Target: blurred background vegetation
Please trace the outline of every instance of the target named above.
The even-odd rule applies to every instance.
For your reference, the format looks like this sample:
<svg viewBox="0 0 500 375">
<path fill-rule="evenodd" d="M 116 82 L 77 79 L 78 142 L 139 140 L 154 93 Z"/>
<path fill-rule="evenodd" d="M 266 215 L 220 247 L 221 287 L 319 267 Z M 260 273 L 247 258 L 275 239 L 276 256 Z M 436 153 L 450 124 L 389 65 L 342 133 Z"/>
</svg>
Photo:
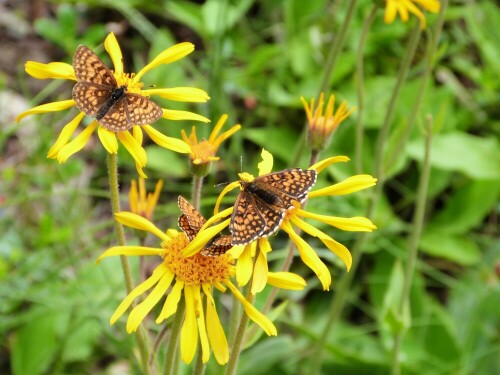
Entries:
<svg viewBox="0 0 500 375">
<path fill-rule="evenodd" d="M 131 374 L 140 372 L 133 358 L 134 339 L 125 332 L 123 319 L 113 327 L 107 321 L 125 293 L 118 258 L 95 265 L 95 258 L 114 242 L 107 190 L 105 153 L 96 136 L 84 150 L 62 165 L 46 158 L 46 153 L 74 112 L 31 116 L 18 124 L 13 117 L 33 105 L 69 98 L 71 86 L 69 82 L 36 80 L 24 73 L 25 60 L 70 62 L 77 45 L 88 45 L 109 64 L 102 44 L 107 33 L 113 30 L 122 48 L 127 71 L 135 71 L 166 47 L 183 40 L 195 43 L 196 51 L 187 58 L 146 74 L 145 84 L 160 87 L 193 86 L 207 90 L 212 99 L 208 104 L 161 103 L 170 108 L 196 111 L 216 121 L 221 114 L 229 113 L 229 126 L 238 122 L 244 126 L 220 151 L 221 160 L 214 165 L 203 192 L 203 212 L 208 214 L 220 189 L 213 184 L 236 180 L 242 156 L 244 171 L 254 172 L 262 146 L 274 153 L 276 170 L 290 165 L 306 119 L 299 99 L 316 97 L 321 81 L 326 55 L 345 16 L 348 1 L 298 1 L 210 1 L 158 0 L 88 1 L 5 0 L 0 3 L 0 374 Z M 448 9 L 432 76 L 412 134 L 391 167 L 373 222 L 380 228 L 369 236 L 340 323 L 336 324 L 325 346 L 323 374 L 388 374 L 391 361 L 391 299 L 401 282 L 424 147 L 423 126 L 427 113 L 433 117 L 436 130 L 432 150 L 430 184 L 418 264 L 411 295 L 412 326 L 403 343 L 403 374 L 500 374 L 500 250 L 499 227 L 500 201 L 500 9 L 494 1 L 454 1 Z M 322 330 L 336 285 L 344 270 L 336 258 L 318 245 L 317 250 L 326 261 L 335 279 L 331 291 L 324 293 L 311 271 L 295 261 L 292 270 L 308 278 L 305 291 L 279 294 L 289 304 L 277 319 L 279 336 L 260 340 L 242 354 L 238 374 L 304 374 L 302 367 Z M 381 7 L 369 33 L 365 50 L 365 121 L 363 173 L 372 173 L 375 143 L 411 29 L 411 23 L 384 24 Z M 155 220 L 159 227 L 177 227 L 177 194 L 190 195 L 190 175 L 186 158 L 148 143 L 148 188 L 152 189 L 157 179 L 166 178 Z M 327 92 L 357 106 L 355 64 L 360 34 L 372 1 L 359 1 Z M 388 147 L 398 142 L 398 131 L 405 126 L 417 94 L 429 34 L 424 32 L 397 106 Z M 330 181 L 338 181 L 355 173 L 355 112 L 335 133 L 332 144 L 321 156 L 348 155 L 353 162 L 330 168 Z M 310 202 L 311 211 L 347 216 L 363 216 L 368 191 L 333 199 L 319 207 Z M 125 151 L 119 154 L 124 209 L 128 207 L 126 193 L 136 173 L 132 159 Z M 181 129 L 189 130 L 194 123 L 160 121 L 156 127 L 167 135 L 179 138 Z M 285 255 L 286 241 L 278 237 L 272 256 L 278 269 Z M 359 234 L 327 231 L 349 247 Z M 221 369 L 211 359 L 206 373 L 220 374 Z M 212 125 L 197 124 L 198 134 L 208 135 Z M 437 15 L 426 15 L 430 29 Z M 159 330 L 151 318 L 146 324 L 154 331 Z M 267 288 L 257 301 L 259 307 L 266 298 Z M 307 166 L 305 154 L 296 166 Z"/>
</svg>

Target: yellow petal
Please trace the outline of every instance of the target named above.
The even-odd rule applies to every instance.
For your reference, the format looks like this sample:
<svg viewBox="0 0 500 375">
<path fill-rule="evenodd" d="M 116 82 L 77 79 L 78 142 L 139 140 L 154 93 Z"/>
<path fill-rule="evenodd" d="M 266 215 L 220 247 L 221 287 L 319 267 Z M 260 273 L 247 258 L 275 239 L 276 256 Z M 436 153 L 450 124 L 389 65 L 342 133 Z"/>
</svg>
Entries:
<svg viewBox="0 0 500 375">
<path fill-rule="evenodd" d="M 167 297 L 161 312 L 157 319 L 156 318 L 156 323 L 160 323 L 174 314 L 177 310 L 178 304 L 180 300 L 182 291 L 184 287 L 184 282 L 179 280 L 178 279 L 170 292 Z"/>
<path fill-rule="evenodd" d="M 273 157 L 271 153 L 264 149 L 263 148 L 261 153 L 262 161 L 258 164 L 259 176 L 270 173 L 272 171 L 273 163 Z"/>
<path fill-rule="evenodd" d="M 324 169 L 330 165 L 334 163 L 341 162 L 346 162 L 350 160 L 347 156 L 334 156 L 336 157 L 332 157 L 322 160 L 311 166 L 307 169 L 314 170 L 315 170 L 319 173 Z"/>
<path fill-rule="evenodd" d="M 48 158 L 52 159 L 56 158 L 59 152 L 68 142 L 74 133 L 76 129 L 85 115 L 85 114 L 80 112 L 80 113 L 67 124 L 63 128 L 54 144 L 50 149 L 47 156 Z"/>
<path fill-rule="evenodd" d="M 193 293 L 195 286 L 185 285 L 184 290 L 184 294 L 186 306 L 186 310 L 185 319 L 181 331 L 181 338 L 180 342 L 181 356 L 184 362 L 188 364 L 192 361 L 197 348 L 198 343 L 197 322 L 196 324 L 195 303 Z"/>
<path fill-rule="evenodd" d="M 194 44 L 187 42 L 182 42 L 184 43 L 179 43 L 167 49 L 162 52 L 154 59 L 136 74 L 137 75 L 133 78 L 134 82 L 138 82 L 145 73 L 158 66 L 164 64 L 168 64 L 178 60 L 184 57 L 194 51 Z"/>
<path fill-rule="evenodd" d="M 229 225 L 230 219 L 228 219 L 223 222 L 205 229 L 202 226 L 202 228 L 194 240 L 183 250 L 182 255 L 185 257 L 189 257 L 195 254 L 201 250 L 216 234 L 220 233 L 223 229 Z"/>
<path fill-rule="evenodd" d="M 169 241 L 170 239 L 165 232 L 161 230 L 148 220 L 142 216 L 129 212 L 120 212 L 115 214 L 115 219 L 122 224 L 127 226 L 133 228 L 149 232 L 155 235 L 159 238 L 164 241 Z"/>
<path fill-rule="evenodd" d="M 230 129 L 223 133 L 212 142 L 213 148 L 218 149 L 222 142 L 223 142 L 230 137 L 235 133 L 241 129 L 241 125 L 237 124 L 230 128 Z"/>
<path fill-rule="evenodd" d="M 173 88 L 167 88 L 155 89 L 141 90 L 141 95 L 150 96 L 158 95 L 159 96 L 170 100 L 184 102 L 207 102 L 210 98 L 207 93 L 203 90 L 197 88 L 189 87 L 177 87 Z"/>
<path fill-rule="evenodd" d="M 98 127 L 98 135 L 101 142 L 106 151 L 111 154 L 117 154 L 118 150 L 118 144 L 115 133 L 108 130 L 102 126 Z"/>
<path fill-rule="evenodd" d="M 114 66 L 114 73 L 118 76 L 122 75 L 124 70 L 123 65 L 123 58 L 121 50 L 115 36 L 111 31 L 105 39 L 104 46 L 111 58 Z"/>
<path fill-rule="evenodd" d="M 269 272 L 268 274 L 267 283 L 272 286 L 283 289 L 294 290 L 302 290 L 306 287 L 306 282 L 303 278 L 296 274 L 288 272 Z"/>
<path fill-rule="evenodd" d="M 163 110 L 163 118 L 170 120 L 176 121 L 181 120 L 190 120 L 203 122 L 207 123 L 211 121 L 207 118 L 198 114 L 192 112 L 186 111 L 177 110 L 173 110 L 162 108 Z"/>
<path fill-rule="evenodd" d="M 118 138 L 141 168 L 145 166 L 147 162 L 147 157 L 146 153 L 144 149 L 131 134 L 127 131 L 123 131 L 121 132 L 117 132 L 116 134 Z"/>
<path fill-rule="evenodd" d="M 228 116 L 227 114 L 226 114 L 221 115 L 221 116 L 216 124 L 213 129 L 209 137 L 208 141 L 210 144 L 214 144 L 215 141 L 222 128 L 227 120 Z"/>
<path fill-rule="evenodd" d="M 40 79 L 62 79 L 75 80 L 76 82 L 76 77 L 72 66 L 66 63 L 58 62 L 52 62 L 47 64 L 31 61 L 27 61 L 25 65 L 25 71 L 30 75 L 35 78 Z"/>
<path fill-rule="evenodd" d="M 71 99 L 72 100 L 68 100 L 48 103 L 37 106 L 19 114 L 16 118 L 16 122 L 18 122 L 25 117 L 33 114 L 46 113 L 60 111 L 67 109 L 76 105 L 75 101 Z"/>
<path fill-rule="evenodd" d="M 343 181 L 327 187 L 310 192 L 307 197 L 311 198 L 321 196 L 329 196 L 344 195 L 348 194 L 371 187 L 375 185 L 377 181 L 377 179 L 369 175 L 356 175 L 348 178 Z"/>
<path fill-rule="evenodd" d="M 217 362 L 222 365 L 226 364 L 229 359 L 229 351 L 226 336 L 217 313 L 215 303 L 210 290 L 210 286 L 206 284 L 202 285 L 205 294 L 207 297 L 207 307 L 206 322 L 208 337 Z"/>
<path fill-rule="evenodd" d="M 253 265 L 251 253 L 252 253 L 251 248 L 253 246 L 255 246 L 255 242 L 252 243 L 245 246 L 244 250 L 238 259 L 236 266 L 236 279 L 239 286 L 243 286 L 247 284 L 250 279 L 252 275 L 253 269 Z"/>
<path fill-rule="evenodd" d="M 131 256 L 154 255 L 162 255 L 164 251 L 163 249 L 149 247 L 139 246 L 115 246 L 108 249 L 102 254 L 98 258 L 96 261 L 96 265 L 103 259 L 111 256 L 122 255 Z"/>
<path fill-rule="evenodd" d="M 142 127 L 143 129 L 149 136 L 154 142 L 160 146 L 178 153 L 190 153 L 191 150 L 188 144 L 183 141 L 179 139 L 166 136 L 149 125 L 147 125 Z"/>
<path fill-rule="evenodd" d="M 311 247 L 308 243 L 295 233 L 289 222 L 285 221 L 282 225 L 282 229 L 287 232 L 291 239 L 297 246 L 298 251 L 301 258 L 304 263 L 317 275 L 321 282 L 324 290 L 328 290 L 331 283 L 331 275 L 328 269 Z"/>
<path fill-rule="evenodd" d="M 70 142 L 61 148 L 57 155 L 57 159 L 59 163 L 65 162 L 70 157 L 74 154 L 81 150 L 87 143 L 98 124 L 96 121 L 94 121 L 89 125 L 76 137 Z"/>
<path fill-rule="evenodd" d="M 126 329 L 128 333 L 136 331 L 138 327 L 143 320 L 146 316 L 154 307 L 165 294 L 168 289 L 169 288 L 174 276 L 172 273 L 166 273 L 161 277 L 159 281 L 155 287 L 145 299 L 132 310 L 127 321 Z"/>
<path fill-rule="evenodd" d="M 338 228 L 345 231 L 361 231 L 370 232 L 376 229 L 376 227 L 368 218 L 362 217 L 357 217 L 347 218 L 331 216 L 315 214 L 301 209 L 297 209 L 296 214 L 298 216 L 314 219 Z"/>
<path fill-rule="evenodd" d="M 388 1 L 386 7 L 384 17 L 384 22 L 387 24 L 389 24 L 393 22 L 396 16 L 396 7 L 392 1 Z"/>
<path fill-rule="evenodd" d="M 312 236 L 319 238 L 325 245 L 329 249 L 337 256 L 342 260 L 346 267 L 347 271 L 349 271 L 352 264 L 352 257 L 350 251 L 345 246 L 340 243 L 336 241 L 325 233 L 295 216 L 291 219 L 293 223 L 304 231 Z"/>
<path fill-rule="evenodd" d="M 222 202 L 222 200 L 227 193 L 235 189 L 236 188 L 240 187 L 240 185 L 239 181 L 235 181 L 226 186 L 219 195 L 218 200 L 217 198 L 216 204 L 214 208 L 214 215 L 218 214 L 220 205 Z M 231 214 L 232 212 L 232 206 L 231 208 Z"/>
<path fill-rule="evenodd" d="M 167 267 L 162 263 L 154 270 L 151 276 L 132 290 L 120 304 L 115 311 L 112 316 L 110 320 L 110 324 L 114 324 L 125 312 L 131 304 L 135 298 L 151 288 L 151 287 L 157 283 L 159 279 L 163 277 L 166 273 L 170 273 Z"/>
<path fill-rule="evenodd" d="M 232 292 L 233 294 L 243 306 L 247 315 L 253 321 L 258 325 L 265 331 L 267 335 L 271 336 L 276 336 L 277 332 L 276 328 L 272 322 L 264 315 L 260 312 L 252 305 L 248 302 L 234 285 L 228 280 L 225 284 Z"/>
<path fill-rule="evenodd" d="M 265 251 L 259 251 L 255 264 L 254 268 L 254 272 L 252 282 L 251 294 L 255 294 L 261 292 L 267 284 L 268 274 L 268 265 Z"/>
<path fill-rule="evenodd" d="M 197 319 L 198 331 L 200 339 L 200 343 L 202 351 L 202 362 L 207 363 L 210 357 L 210 350 L 209 341 L 205 324 L 205 318 L 204 313 L 203 306 L 200 294 L 200 287 L 194 287 L 193 289 L 197 315 Z"/>
</svg>

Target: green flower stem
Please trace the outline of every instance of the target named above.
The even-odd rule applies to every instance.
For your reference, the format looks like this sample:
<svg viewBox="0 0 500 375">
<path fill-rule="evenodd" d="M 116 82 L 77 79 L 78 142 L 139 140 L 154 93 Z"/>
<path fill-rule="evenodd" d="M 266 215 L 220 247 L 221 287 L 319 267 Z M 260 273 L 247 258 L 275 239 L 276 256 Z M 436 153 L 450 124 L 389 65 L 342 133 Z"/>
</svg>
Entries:
<svg viewBox="0 0 500 375">
<path fill-rule="evenodd" d="M 410 313 L 410 291 L 417 261 L 418 249 L 423 226 L 431 165 L 430 159 L 432 136 L 432 120 L 429 115 L 426 123 L 425 146 L 425 155 L 417 193 L 417 197 L 413 222 L 413 229 L 410 234 L 407 264 L 404 277 L 402 294 L 398 311 L 399 318 L 404 321 L 404 316 Z M 397 332 L 394 338 L 393 354 L 392 359 L 392 375 L 399 375 L 401 372 L 401 364 L 399 357 L 402 341 L 407 328 L 410 327 L 404 327 Z"/>
<path fill-rule="evenodd" d="M 203 356 L 203 354 L 201 350 L 199 351 L 198 351 L 196 360 L 195 365 L 195 367 L 193 371 L 193 375 L 203 375 L 205 371 L 205 367 L 206 367 L 202 360 Z"/>
<path fill-rule="evenodd" d="M 393 119 L 396 105 L 402 87 L 410 67 L 420 36 L 420 25 L 416 24 L 412 31 L 408 45 L 397 76 L 396 84 L 393 90 L 388 108 L 381 128 L 378 136 L 375 159 L 375 176 L 378 180 L 378 184 L 374 187 L 367 211 L 367 217 L 372 219 L 374 210 L 383 191 L 384 180 L 383 169 L 383 156 L 384 148 L 388 135 L 390 126 Z M 332 328 L 339 319 L 343 310 L 350 286 L 358 265 L 361 258 L 363 246 L 367 238 L 367 232 L 359 234 L 351 250 L 352 256 L 352 265 L 349 273 L 345 274 L 340 281 L 330 307 L 329 312 L 329 316 L 320 336 L 316 342 L 315 348 L 311 356 L 310 369 L 310 375 L 318 374 L 321 368 L 323 348 Z"/>
<path fill-rule="evenodd" d="M 200 209 L 200 200 L 204 177 L 202 176 L 193 175 L 193 180 L 192 185 L 193 183 L 192 192 L 192 203 L 194 207 L 198 210 Z"/>
<path fill-rule="evenodd" d="M 119 197 L 119 188 L 117 170 L 117 155 L 108 153 L 107 156 L 107 162 L 110 191 L 110 196 L 112 211 L 113 215 L 121 211 Z M 142 365 L 142 369 L 145 374 L 150 374 L 150 368 L 148 362 L 149 355 L 148 351 L 147 336 L 142 325 L 136 333 L 136 340 L 140 353 Z M 120 259 L 125 280 L 127 293 L 131 292 L 133 288 L 132 276 L 127 256 L 120 255 Z M 125 246 L 125 238 L 122 224 L 115 220 L 114 220 L 117 237 L 119 246 Z"/>
<path fill-rule="evenodd" d="M 335 39 L 332 43 L 324 66 L 323 75 L 320 88 L 317 94 L 316 102 L 318 102 L 320 94 L 328 88 L 330 84 L 332 74 L 335 68 L 338 57 L 345 43 L 347 32 L 350 26 L 358 0 L 350 0 L 346 15 Z M 291 165 L 296 166 L 300 159 L 304 150 L 308 124 L 306 123 L 297 143 L 297 147 L 291 160 Z M 334 9 L 338 5 L 336 1 L 334 4 Z"/>
<path fill-rule="evenodd" d="M 239 326 L 233 343 L 230 357 L 226 369 L 226 375 L 232 375 L 236 374 L 237 365 L 239 358 L 246 330 L 249 320 L 249 316 L 243 311 Z M 249 303 L 253 304 L 255 297 L 251 292 L 252 279 L 251 277 L 248 287 L 246 298 Z M 255 258 L 257 258 L 257 254 Z"/>
<path fill-rule="evenodd" d="M 167 351 L 163 375 L 173 375 L 177 374 L 176 369 L 178 358 L 177 351 L 178 353 L 178 346 L 179 338 L 185 313 L 185 302 L 183 298 L 181 298 L 178 304 L 176 313 L 175 313 L 172 325 L 171 332 L 167 348 Z"/>
<path fill-rule="evenodd" d="M 406 144 L 420 109 L 431 74 L 436 63 L 436 53 L 445 19 L 444 15 L 448 4 L 448 0 L 443 0 L 441 3 L 441 10 L 434 28 L 432 35 L 429 40 L 426 56 L 426 62 L 423 74 L 420 80 L 420 85 L 417 94 L 417 96 L 406 126 L 399 142 L 395 142 L 395 149 L 388 153 L 388 158 L 384 164 L 384 168 L 395 164 L 396 159 L 399 157 Z"/>
<path fill-rule="evenodd" d="M 368 17 L 364 23 L 357 51 L 356 68 L 356 88 L 358 100 L 356 131 L 355 151 L 356 167 L 356 173 L 359 174 L 363 173 L 363 145 L 364 127 L 363 118 L 365 105 L 364 100 L 364 50 L 368 34 L 372 25 L 379 6 L 377 4 L 373 5 Z"/>
</svg>

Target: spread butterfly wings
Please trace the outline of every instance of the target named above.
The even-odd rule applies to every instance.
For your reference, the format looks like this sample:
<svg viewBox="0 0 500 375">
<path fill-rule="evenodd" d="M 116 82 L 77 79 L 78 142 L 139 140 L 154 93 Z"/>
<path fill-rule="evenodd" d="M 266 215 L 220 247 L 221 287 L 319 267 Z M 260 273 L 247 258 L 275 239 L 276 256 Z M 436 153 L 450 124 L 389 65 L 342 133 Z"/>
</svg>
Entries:
<svg viewBox="0 0 500 375">
<path fill-rule="evenodd" d="M 316 182 L 317 174 L 316 170 L 304 170 L 297 168 L 271 173 L 258 177 L 251 182 L 242 182 L 242 189 L 237 198 L 231 219 L 229 228 L 231 232 L 233 245 L 245 245 L 258 238 L 270 236 L 278 230 L 284 218 L 287 211 L 294 207 L 293 202 L 297 201 L 301 203 L 307 198 L 307 194 Z"/>
<path fill-rule="evenodd" d="M 185 233 L 190 241 L 194 239 L 206 221 L 199 211 L 180 195 L 178 198 L 178 205 L 182 213 L 178 221 L 179 228 Z M 205 245 L 200 254 L 204 256 L 216 256 L 224 254 L 232 247 L 231 240 L 231 236 L 222 236 L 220 235 L 215 237 Z"/>
<path fill-rule="evenodd" d="M 144 125 L 152 123 L 162 117 L 164 111 L 155 103 L 144 96 L 126 92 L 126 86 L 119 87 L 113 74 L 96 55 L 88 47 L 81 45 L 76 50 L 73 60 L 73 66 L 78 83 L 73 87 L 73 95 L 77 108 L 89 116 L 96 117 L 97 121 L 107 129 L 113 131 L 122 131 L 130 129 L 134 125 Z"/>
</svg>

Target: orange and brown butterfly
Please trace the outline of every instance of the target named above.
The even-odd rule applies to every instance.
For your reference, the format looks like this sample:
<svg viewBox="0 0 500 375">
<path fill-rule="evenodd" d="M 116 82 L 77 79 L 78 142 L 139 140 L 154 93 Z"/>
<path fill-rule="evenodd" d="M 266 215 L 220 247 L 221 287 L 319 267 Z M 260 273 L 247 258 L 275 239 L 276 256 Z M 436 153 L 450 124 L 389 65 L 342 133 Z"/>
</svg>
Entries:
<svg viewBox="0 0 500 375">
<path fill-rule="evenodd" d="M 194 239 L 206 221 L 200 212 L 183 197 L 179 195 L 178 200 L 178 206 L 182 213 L 178 220 L 178 226 L 186 235 L 191 242 Z M 218 235 L 208 242 L 200 252 L 201 255 L 206 256 L 218 256 L 223 254 L 233 247 L 231 243 L 231 236 L 225 235 Z"/>
<path fill-rule="evenodd" d="M 245 245 L 259 238 L 267 237 L 275 233 L 279 228 L 287 212 L 294 207 L 294 201 L 302 203 L 307 199 L 307 195 L 316 182 L 317 174 L 316 170 L 306 170 L 298 168 L 294 168 L 271 173 L 260 176 L 249 182 L 240 180 L 241 190 L 236 200 L 230 222 L 229 229 L 232 234 L 232 245 Z"/>
<path fill-rule="evenodd" d="M 94 117 L 105 129 L 115 132 L 129 130 L 135 125 L 144 125 L 153 123 L 163 116 L 163 111 L 160 106 L 144 96 L 127 92 L 127 86 L 118 86 L 116 79 L 110 70 L 94 52 L 84 45 L 80 45 L 75 52 L 73 59 L 73 66 L 78 83 L 73 88 L 72 95 L 78 109 L 87 115 Z"/>
</svg>

